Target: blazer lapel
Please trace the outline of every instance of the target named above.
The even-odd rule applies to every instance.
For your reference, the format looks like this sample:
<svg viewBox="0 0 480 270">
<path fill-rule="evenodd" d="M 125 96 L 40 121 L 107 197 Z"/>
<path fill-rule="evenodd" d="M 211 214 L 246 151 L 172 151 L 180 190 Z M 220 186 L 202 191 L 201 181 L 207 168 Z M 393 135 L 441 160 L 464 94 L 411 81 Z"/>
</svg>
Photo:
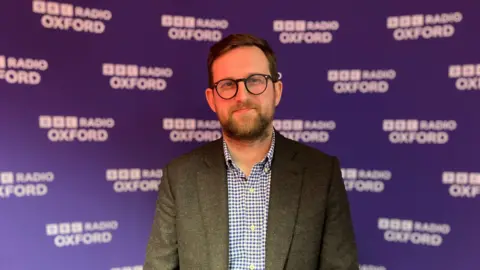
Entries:
<svg viewBox="0 0 480 270">
<path fill-rule="evenodd" d="M 276 143 L 274 156 L 272 166 L 272 173 L 269 212 L 267 228 L 266 249 L 266 269 L 270 269 L 274 270 L 283 269 L 285 264 L 291 242 L 296 219 L 302 185 L 303 167 L 295 161 L 296 152 L 288 141 L 278 133 L 276 133 Z"/>
<path fill-rule="evenodd" d="M 219 139 L 218 143 L 213 144 L 211 148 L 205 150 L 204 158 L 205 166 L 197 172 L 197 187 L 199 198 L 199 205 L 201 210 L 204 228 L 207 242 L 205 248 L 208 248 L 209 260 L 211 269 L 219 270 L 228 268 L 228 199 L 225 162 L 224 161 L 221 142 Z"/>
</svg>

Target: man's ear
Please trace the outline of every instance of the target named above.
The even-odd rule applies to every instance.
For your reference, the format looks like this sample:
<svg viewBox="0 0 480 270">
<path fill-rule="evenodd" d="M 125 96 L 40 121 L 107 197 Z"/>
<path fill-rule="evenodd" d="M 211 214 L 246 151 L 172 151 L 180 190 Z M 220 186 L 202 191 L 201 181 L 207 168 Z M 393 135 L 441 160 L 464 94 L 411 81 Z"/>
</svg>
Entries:
<svg viewBox="0 0 480 270">
<path fill-rule="evenodd" d="M 283 85 L 282 81 L 278 81 L 274 83 L 275 101 L 275 106 L 279 106 L 278 105 L 280 102 L 283 91 Z"/>
<path fill-rule="evenodd" d="M 208 87 L 205 91 L 205 96 L 209 106 L 212 111 L 216 113 L 216 108 L 214 98 L 214 93 L 213 89 L 209 88 Z"/>
</svg>

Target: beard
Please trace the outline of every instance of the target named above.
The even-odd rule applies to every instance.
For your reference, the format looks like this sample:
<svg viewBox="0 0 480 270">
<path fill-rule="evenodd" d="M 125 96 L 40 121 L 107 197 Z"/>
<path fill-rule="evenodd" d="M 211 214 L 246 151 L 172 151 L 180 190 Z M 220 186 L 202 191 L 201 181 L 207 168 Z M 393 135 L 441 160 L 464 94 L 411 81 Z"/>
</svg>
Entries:
<svg viewBox="0 0 480 270">
<path fill-rule="evenodd" d="M 269 130 L 268 129 L 273 120 L 274 108 L 270 109 L 270 113 L 261 113 L 258 108 L 250 104 L 246 104 L 241 106 L 237 106 L 229 115 L 227 119 L 223 119 L 219 118 L 222 128 L 226 135 L 231 138 L 236 140 L 245 141 L 252 141 L 260 139 L 269 135 Z M 234 111 L 242 108 L 249 108 L 254 110 L 241 115 L 234 117 Z"/>
</svg>

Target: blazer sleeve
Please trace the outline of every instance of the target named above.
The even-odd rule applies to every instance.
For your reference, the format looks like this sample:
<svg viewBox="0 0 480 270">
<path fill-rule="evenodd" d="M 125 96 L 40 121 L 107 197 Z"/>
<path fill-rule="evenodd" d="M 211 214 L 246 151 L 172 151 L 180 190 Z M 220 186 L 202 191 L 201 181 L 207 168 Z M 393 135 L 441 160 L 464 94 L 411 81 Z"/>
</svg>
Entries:
<svg viewBox="0 0 480 270">
<path fill-rule="evenodd" d="M 178 249 L 176 231 L 176 214 L 175 199 L 171 189 L 169 175 L 167 166 L 163 171 L 163 173 L 156 202 L 154 218 L 152 227 L 148 241 L 145 260 L 143 270 L 162 270 L 179 269 L 178 253 Z"/>
<path fill-rule="evenodd" d="M 337 157 L 333 157 L 331 181 L 328 193 L 326 215 L 323 232 L 323 240 L 321 246 L 319 269 L 324 270 L 359 270 L 356 244 L 350 210 L 349 202 L 341 174 L 339 162 Z"/>
</svg>

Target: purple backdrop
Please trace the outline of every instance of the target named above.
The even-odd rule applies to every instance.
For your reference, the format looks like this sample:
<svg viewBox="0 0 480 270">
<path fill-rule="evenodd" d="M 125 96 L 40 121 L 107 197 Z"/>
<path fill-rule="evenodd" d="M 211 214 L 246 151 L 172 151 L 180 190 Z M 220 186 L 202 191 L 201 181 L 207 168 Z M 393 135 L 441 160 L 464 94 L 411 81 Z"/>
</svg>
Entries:
<svg viewBox="0 0 480 270">
<path fill-rule="evenodd" d="M 0 269 L 81 269 L 140 270 L 143 261 L 163 166 L 171 159 L 219 136 L 219 125 L 203 97 L 207 82 L 206 59 L 209 46 L 230 33 L 247 32 L 266 38 L 275 50 L 284 86 L 284 96 L 276 114 L 275 127 L 287 136 L 339 157 L 351 204 L 362 270 L 397 269 L 477 269 L 479 265 L 479 217 L 480 171 L 477 154 L 480 150 L 480 137 L 478 101 L 480 97 L 479 15 L 480 3 L 475 1 L 284 1 L 244 1 L 236 3 L 225 1 L 88 1 L 72 0 L 65 2 L 5 0 L 0 7 L 0 211 Z"/>
</svg>

